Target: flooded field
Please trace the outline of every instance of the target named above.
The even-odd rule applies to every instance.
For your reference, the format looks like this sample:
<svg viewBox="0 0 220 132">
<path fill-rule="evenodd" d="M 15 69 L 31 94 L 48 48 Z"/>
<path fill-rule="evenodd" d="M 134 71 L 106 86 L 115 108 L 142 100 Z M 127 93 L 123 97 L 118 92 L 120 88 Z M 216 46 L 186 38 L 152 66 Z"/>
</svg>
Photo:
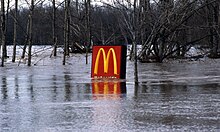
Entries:
<svg viewBox="0 0 220 132">
<path fill-rule="evenodd" d="M 85 66 L 85 60 L 84 55 L 79 54 L 73 55 L 67 59 L 67 65 L 62 66 L 62 57 L 50 58 L 46 55 L 40 54 L 33 59 L 34 66 L 28 67 L 24 64 L 17 65 L 18 63 L 13 64 L 8 61 L 5 67 L 0 67 L 0 131 L 3 132 L 26 132 L 35 131 L 39 132 L 74 131 L 80 131 L 84 132 L 93 131 L 107 131 L 111 132 L 122 131 L 209 131 L 220 131 L 220 60 L 205 60 L 194 62 L 186 62 L 172 61 L 161 64 L 152 63 L 150 64 L 138 64 L 140 85 L 135 86 L 133 82 L 133 62 L 127 62 L 127 80 L 101 80 L 95 81 L 90 78 L 90 71 L 91 63 Z"/>
</svg>

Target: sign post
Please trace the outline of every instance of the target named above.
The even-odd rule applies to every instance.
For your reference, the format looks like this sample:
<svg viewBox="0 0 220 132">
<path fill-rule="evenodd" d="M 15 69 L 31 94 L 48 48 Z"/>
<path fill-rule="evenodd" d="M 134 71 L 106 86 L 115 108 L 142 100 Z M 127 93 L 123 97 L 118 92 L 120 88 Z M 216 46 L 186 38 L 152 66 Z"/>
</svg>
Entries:
<svg viewBox="0 0 220 132">
<path fill-rule="evenodd" d="M 92 64 L 91 77 L 94 78 L 110 78 L 125 79 L 126 77 L 126 57 L 127 49 L 125 45 L 122 45 L 118 46 L 93 46 L 92 53 Z"/>
</svg>

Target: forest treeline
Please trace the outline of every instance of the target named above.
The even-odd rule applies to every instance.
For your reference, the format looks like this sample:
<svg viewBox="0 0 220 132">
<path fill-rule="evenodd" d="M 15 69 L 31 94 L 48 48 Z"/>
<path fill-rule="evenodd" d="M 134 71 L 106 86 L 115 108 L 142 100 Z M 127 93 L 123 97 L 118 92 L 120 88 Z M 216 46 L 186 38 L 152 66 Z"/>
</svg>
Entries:
<svg viewBox="0 0 220 132">
<path fill-rule="evenodd" d="M 7 57 L 7 45 L 14 45 L 14 53 L 12 59 L 14 61 L 16 54 L 16 45 L 20 45 L 24 47 L 24 54 L 20 56 L 24 57 L 26 50 L 28 57 L 28 65 L 31 65 L 31 45 L 50 45 L 54 46 L 54 56 L 56 56 L 56 47 L 61 45 L 64 49 L 64 65 L 65 63 L 65 58 L 69 53 L 69 47 L 79 47 L 80 44 L 85 47 L 85 52 L 88 53 L 91 45 L 96 44 L 103 45 L 107 45 L 111 44 L 115 45 L 126 44 L 133 45 L 130 54 L 130 59 L 146 62 L 152 61 L 161 62 L 165 59 L 171 57 L 184 57 L 186 53 L 191 47 L 195 47 L 207 50 L 207 56 L 214 58 L 219 57 L 220 46 L 219 39 L 220 35 L 219 31 L 220 19 L 220 0 L 131 0 L 121 0 L 101 1 L 96 5 L 94 1 L 86 0 L 82 1 L 76 0 L 52 0 L 48 1 L 42 0 L 24 0 L 27 6 L 23 7 L 19 5 L 20 0 L 1 0 L 1 39 L 2 59 L 2 65 L 3 67 L 4 58 Z M 137 45 L 142 45 L 141 51 L 137 53 Z M 9 3 L 13 1 L 13 6 Z"/>
</svg>

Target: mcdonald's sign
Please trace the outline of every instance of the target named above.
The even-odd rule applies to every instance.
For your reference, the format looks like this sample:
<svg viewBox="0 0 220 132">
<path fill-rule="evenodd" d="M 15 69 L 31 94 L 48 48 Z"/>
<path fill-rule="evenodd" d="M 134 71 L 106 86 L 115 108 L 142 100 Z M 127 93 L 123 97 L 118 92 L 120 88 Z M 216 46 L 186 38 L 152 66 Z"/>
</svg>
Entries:
<svg viewBox="0 0 220 132">
<path fill-rule="evenodd" d="M 125 79 L 126 73 L 126 55 L 127 49 L 125 45 L 121 45 L 123 46 L 93 46 L 92 53 L 92 66 L 91 77 L 94 78 L 112 78 Z"/>
</svg>

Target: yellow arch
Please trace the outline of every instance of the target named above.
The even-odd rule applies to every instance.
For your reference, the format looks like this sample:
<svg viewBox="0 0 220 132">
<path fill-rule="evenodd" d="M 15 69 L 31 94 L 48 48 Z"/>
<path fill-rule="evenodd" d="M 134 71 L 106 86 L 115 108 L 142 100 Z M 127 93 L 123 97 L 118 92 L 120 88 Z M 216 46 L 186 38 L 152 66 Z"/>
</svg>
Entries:
<svg viewBox="0 0 220 132">
<path fill-rule="evenodd" d="M 98 72 L 98 68 L 101 52 L 103 56 L 104 68 L 104 73 L 107 73 L 108 72 L 109 62 L 110 56 L 112 52 L 113 59 L 114 69 L 114 73 L 116 76 L 118 71 L 117 68 L 117 61 L 116 54 L 113 48 L 110 48 L 107 53 L 107 57 L 106 54 L 103 48 L 100 48 L 98 52 L 96 57 L 94 70 L 94 74 L 97 74 Z"/>
</svg>

